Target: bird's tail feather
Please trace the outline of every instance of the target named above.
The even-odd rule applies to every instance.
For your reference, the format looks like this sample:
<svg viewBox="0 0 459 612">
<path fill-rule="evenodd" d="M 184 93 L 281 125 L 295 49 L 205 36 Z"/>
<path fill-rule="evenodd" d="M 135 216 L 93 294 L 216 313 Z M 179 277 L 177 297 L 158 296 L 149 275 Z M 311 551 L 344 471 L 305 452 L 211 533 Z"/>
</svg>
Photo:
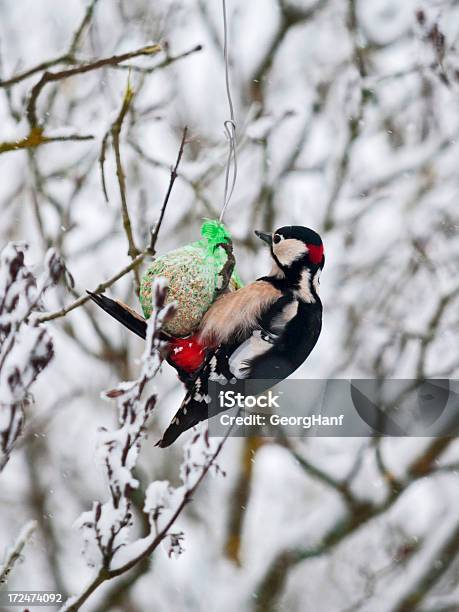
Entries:
<svg viewBox="0 0 459 612">
<path fill-rule="evenodd" d="M 87 291 L 92 301 L 131 331 L 145 340 L 146 335 L 147 323 L 143 317 L 121 302 L 113 300 L 103 295 Z"/>
<path fill-rule="evenodd" d="M 147 322 L 142 316 L 125 304 L 119 301 L 111 299 L 103 295 L 87 291 L 91 299 L 101 308 L 128 329 L 143 339 L 147 338 L 146 337 Z M 167 360 L 170 365 L 176 369 L 180 379 L 189 390 L 193 385 L 199 368 L 194 372 L 189 371 L 167 355 Z M 159 337 L 164 341 L 173 343 L 174 339 L 170 335 L 161 330 Z"/>
<path fill-rule="evenodd" d="M 191 395 L 194 389 L 190 389 L 183 403 L 170 424 L 164 433 L 162 438 L 157 442 L 156 446 L 163 448 L 170 446 L 182 433 L 195 426 L 200 422 L 209 418 L 209 406 L 205 401 L 201 400 L 192 399 Z"/>
<path fill-rule="evenodd" d="M 209 381 L 212 377 L 212 370 L 217 371 L 217 365 L 213 352 L 209 352 L 203 365 L 193 380 L 187 384 L 187 393 L 180 407 L 168 427 L 164 433 L 162 438 L 156 445 L 163 448 L 171 445 L 181 434 L 190 429 L 199 423 L 212 417 L 227 409 L 218 405 L 209 395 Z"/>
</svg>

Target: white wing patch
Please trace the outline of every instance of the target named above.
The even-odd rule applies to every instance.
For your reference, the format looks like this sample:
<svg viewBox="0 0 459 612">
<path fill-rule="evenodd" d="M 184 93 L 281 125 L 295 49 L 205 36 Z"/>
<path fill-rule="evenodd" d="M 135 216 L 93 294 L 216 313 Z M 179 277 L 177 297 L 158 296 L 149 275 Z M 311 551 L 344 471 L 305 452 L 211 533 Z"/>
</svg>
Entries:
<svg viewBox="0 0 459 612">
<path fill-rule="evenodd" d="M 273 344 L 268 340 L 266 338 L 261 330 L 254 330 L 251 336 L 236 349 L 231 356 L 228 363 L 230 371 L 233 373 L 236 378 L 243 379 L 247 377 L 249 373 L 249 367 L 250 361 L 256 357 L 265 353 L 272 348 Z"/>
<path fill-rule="evenodd" d="M 208 379 L 209 381 L 218 382 L 222 385 L 228 384 L 227 378 L 222 374 L 217 371 L 217 359 L 214 355 L 209 362 L 209 367 L 210 367 Z"/>
</svg>

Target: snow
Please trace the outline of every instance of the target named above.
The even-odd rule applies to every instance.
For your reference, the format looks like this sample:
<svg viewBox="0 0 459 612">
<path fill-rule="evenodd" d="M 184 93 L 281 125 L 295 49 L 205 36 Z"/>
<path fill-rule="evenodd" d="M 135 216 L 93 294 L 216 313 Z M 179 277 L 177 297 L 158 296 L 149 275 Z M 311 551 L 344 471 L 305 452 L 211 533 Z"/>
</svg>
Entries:
<svg viewBox="0 0 459 612">
<path fill-rule="evenodd" d="M 230 25 L 230 64 L 239 140 L 237 186 L 225 219 L 233 235 L 238 269 L 245 282 L 264 275 L 270 267 L 268 251 L 259 249 L 252 237 L 252 229 L 267 230 L 286 224 L 305 224 L 322 232 L 327 255 L 320 288 L 324 309 L 324 329 L 314 350 L 295 378 L 412 376 L 417 370 L 422 338 L 429 338 L 423 374 L 458 377 L 457 297 L 448 302 L 432 334 L 428 326 L 439 305 L 458 287 L 457 217 L 459 121 L 456 78 L 459 7 L 452 0 L 356 1 L 358 25 L 354 40 L 348 29 L 348 2 L 327 0 L 309 21 L 293 24 L 276 50 L 266 78 L 258 85 L 253 80 L 281 24 L 281 1 L 227 1 Z M 105 544 L 112 524 L 122 524 L 128 506 L 111 507 L 108 485 L 134 488 L 141 502 L 119 534 L 111 567 L 120 567 L 143 552 L 154 536 L 144 534 L 142 520 L 165 504 L 158 522 L 162 527 L 199 478 L 218 440 L 198 438 L 191 431 L 167 451 L 154 446 L 183 399 L 183 389 L 166 364 L 146 386 L 133 422 L 122 423 L 117 399 L 99 395 L 103 389 L 118 390 L 126 401 L 135 399 L 137 376 L 154 374 L 160 365 L 147 346 L 88 304 L 62 318 L 36 328 L 36 313 L 18 335 L 0 376 L 0 430 L 10 421 L 2 403 L 21 400 L 27 391 L 35 400 L 25 406 L 25 429 L 2 473 L 0 541 L 9 544 L 31 518 L 40 525 L 10 577 L 11 588 L 64 587 L 70 593 L 80 592 L 102 560 L 94 536 L 95 500 L 101 500 L 100 523 Z M 160 255 L 197 238 L 202 218 L 218 215 L 223 195 L 223 170 L 227 151 L 222 122 L 229 117 L 224 88 L 220 3 L 194 1 L 97 2 L 92 25 L 82 38 L 78 58 L 107 57 L 160 39 L 174 56 L 202 42 L 203 50 L 150 74 L 131 73 L 134 110 L 123 125 L 120 144 L 135 242 L 142 249 L 159 214 L 184 124 L 191 133 L 157 243 Z M 285 448 L 269 439 L 246 460 L 244 440 L 229 439 L 218 462 L 228 478 L 206 478 L 155 554 L 152 566 L 129 590 L 134 608 L 254 611 L 260 581 L 274 557 L 288 546 L 314 546 L 346 513 L 340 493 L 304 471 Z M 27 242 L 26 262 L 38 285 L 19 282 L 15 312 L 0 313 L 0 328 L 23 318 L 54 261 L 49 244 L 63 257 L 75 281 L 75 295 L 82 295 L 130 263 L 123 229 L 113 151 L 109 142 L 105 169 L 110 202 L 104 202 L 98 164 L 101 140 L 120 109 L 128 72 L 123 69 L 103 69 L 46 87 L 37 108 L 51 136 L 94 133 L 95 141 L 50 144 L 37 149 L 32 157 L 23 150 L 0 155 L 1 249 L 9 243 Z M 457 475 L 454 471 L 425 477 L 409 485 L 395 506 L 344 539 L 323 557 L 304 561 L 289 572 L 278 608 L 341 612 L 365 597 L 374 574 L 376 587 L 360 607 L 371 610 L 391 605 L 436 561 L 437 548 L 454 529 L 458 499 Z M 1 79 L 64 52 L 84 12 L 85 1 L 0 2 Z M 346 479 L 361 452 L 361 464 L 350 489 L 359 500 L 382 504 L 390 489 L 378 468 L 371 440 L 295 439 L 301 456 L 339 480 Z M 404 483 L 410 481 L 408 465 L 426 449 L 430 440 L 384 439 L 381 444 L 387 469 Z M 16 140 L 28 132 L 23 106 L 39 74 L 11 88 L 11 105 L 23 117 L 16 123 L 4 91 L 0 99 L 2 138 Z M 71 302 L 75 296 L 63 283 L 46 291 L 36 309 L 54 311 Z M 239 568 L 225 553 L 233 517 L 243 504 Z M 435 22 L 446 37 L 444 67 L 451 83 L 443 83 L 428 30 Z M 139 309 L 131 274 L 108 289 L 107 294 Z M 55 356 L 35 380 L 27 364 L 31 354 L 44 359 L 51 338 Z M 98 589 L 85 604 L 89 612 L 103 609 L 114 582 Z M 413 537 L 419 543 L 408 564 L 394 563 L 395 552 Z M 449 603 L 457 606 L 459 595 L 449 573 L 444 576 Z M 360 75 L 354 60 L 354 41 L 362 46 L 366 74 Z M 336 187 L 333 227 L 324 230 L 325 212 Z M 438 465 L 457 463 L 458 445 L 452 444 Z M 142 67 L 160 64 L 165 54 L 128 62 Z M 238 501 L 240 474 L 250 479 L 247 499 Z M 124 443 L 141 429 L 141 440 L 122 459 Z M 158 401 L 144 425 L 143 400 L 155 396 Z M 6 380 L 18 365 L 23 383 L 12 389 Z M 350 125 L 361 110 L 356 139 L 349 145 Z M 310 8 L 317 0 L 287 0 L 283 4 Z M 423 606 L 432 610 L 440 596 L 432 591 Z M 132 142 L 160 165 L 150 164 L 134 151 Z M 424 9 L 427 23 L 422 29 L 414 12 Z M 90 543 L 86 558 L 81 555 L 81 535 Z M 109 454 L 115 469 L 109 479 L 105 460 Z M 81 514 L 82 533 L 71 527 Z M 0 269 L 0 297 L 7 280 Z M 350 162 L 340 178 L 345 153 Z"/>
</svg>

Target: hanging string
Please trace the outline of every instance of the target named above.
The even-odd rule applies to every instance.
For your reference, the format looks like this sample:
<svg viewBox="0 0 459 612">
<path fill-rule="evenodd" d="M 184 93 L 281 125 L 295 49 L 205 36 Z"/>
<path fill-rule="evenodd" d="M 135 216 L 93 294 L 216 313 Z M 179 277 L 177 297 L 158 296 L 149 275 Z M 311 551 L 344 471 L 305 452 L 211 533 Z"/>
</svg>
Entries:
<svg viewBox="0 0 459 612">
<path fill-rule="evenodd" d="M 222 0 L 224 39 L 224 55 L 226 92 L 230 114 L 230 119 L 224 122 L 225 132 L 227 136 L 229 145 L 228 157 L 226 162 L 223 206 L 219 219 L 222 222 L 224 214 L 233 194 L 237 176 L 237 153 L 236 130 L 236 125 L 230 85 L 229 70 L 228 47 L 228 30 L 226 6 L 226 0 Z"/>
</svg>

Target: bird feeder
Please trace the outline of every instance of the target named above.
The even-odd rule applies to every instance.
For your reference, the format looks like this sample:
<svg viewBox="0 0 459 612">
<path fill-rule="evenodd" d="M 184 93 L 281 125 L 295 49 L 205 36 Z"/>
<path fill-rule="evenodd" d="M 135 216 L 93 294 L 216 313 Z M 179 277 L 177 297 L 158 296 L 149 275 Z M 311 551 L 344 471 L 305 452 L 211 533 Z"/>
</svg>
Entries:
<svg viewBox="0 0 459 612">
<path fill-rule="evenodd" d="M 201 239 L 156 258 L 143 277 L 140 289 L 140 300 L 144 316 L 149 319 L 152 309 L 152 286 L 154 278 L 160 276 L 168 279 L 168 302 L 176 301 L 177 311 L 174 317 L 164 325 L 165 331 L 175 337 L 185 337 L 195 333 L 205 313 L 218 295 L 222 280 L 221 273 L 229 256 L 222 245 L 230 243 L 231 239 L 230 233 L 220 221 L 206 220 L 201 227 Z M 238 274 L 233 270 L 228 287 L 229 291 L 239 289 L 242 285 Z"/>
</svg>

